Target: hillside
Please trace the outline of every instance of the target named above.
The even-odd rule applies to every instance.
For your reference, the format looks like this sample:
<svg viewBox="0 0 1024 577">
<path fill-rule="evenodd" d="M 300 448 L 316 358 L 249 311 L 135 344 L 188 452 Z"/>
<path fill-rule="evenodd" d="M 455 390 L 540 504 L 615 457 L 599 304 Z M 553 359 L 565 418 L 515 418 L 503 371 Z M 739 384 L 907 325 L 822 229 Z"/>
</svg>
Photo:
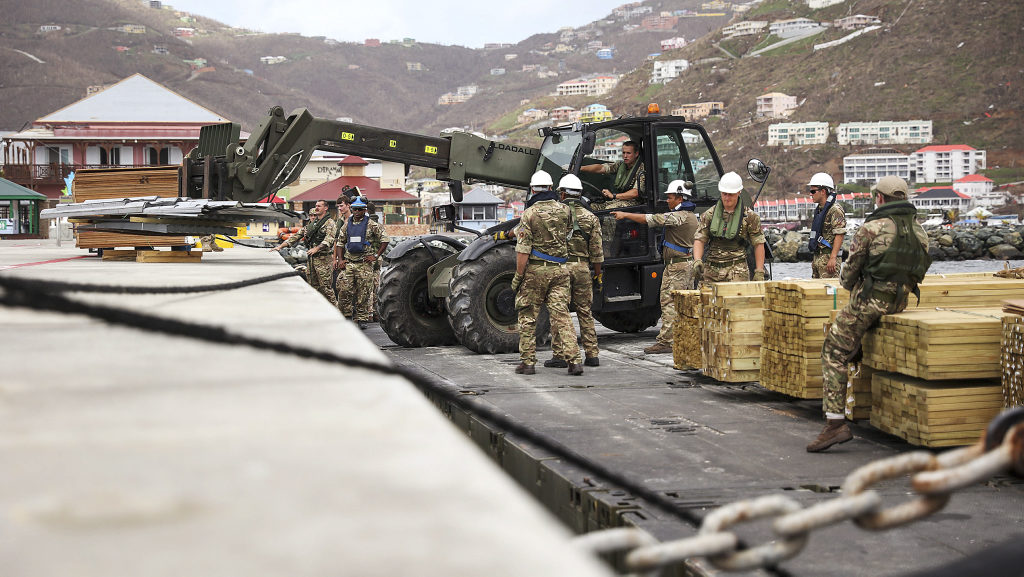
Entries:
<svg viewBox="0 0 1024 577">
<path fill-rule="evenodd" d="M 758 156 L 776 168 L 767 190 L 769 194 L 797 190 L 814 171 L 825 170 L 838 175 L 842 157 L 865 147 L 838 147 L 833 134 L 829 145 L 809 147 L 765 147 L 769 121 L 755 117 L 755 97 L 768 92 L 783 92 L 805 101 L 787 122 L 828 121 L 833 129 L 839 122 L 926 119 L 934 120 L 935 144 L 963 143 L 987 150 L 989 167 L 1019 165 L 1024 157 L 1024 37 L 1019 33 L 1024 19 L 1024 4 L 1017 2 L 962 3 L 951 0 L 858 0 L 811 12 L 803 2 L 768 0 L 760 5 L 745 19 L 772 21 L 803 16 L 823 22 L 853 14 L 866 14 L 880 17 L 884 28 L 832 48 L 815 51 L 812 44 L 838 39 L 848 33 L 833 28 L 815 37 L 760 55 L 695 66 L 667 85 L 648 85 L 651 63 L 621 81 L 616 90 L 601 101 L 615 110 L 640 114 L 649 100 L 659 102 L 665 110 L 678 103 L 723 100 L 727 115 L 706 120 L 727 169 L 742 171 L 748 157 Z M 686 58 L 692 62 L 725 56 L 720 49 L 721 33 L 716 33 L 663 57 Z M 763 44 L 767 31 L 758 36 L 728 40 L 728 49 L 741 54 Z M 919 147 L 897 147 L 909 152 Z"/>
<path fill-rule="evenodd" d="M 421 43 L 368 46 L 289 34 L 259 34 L 233 28 L 195 14 L 194 21 L 185 21 L 172 10 L 155 10 L 139 0 L 80 0 L 70 12 L 66 0 L 41 0 L 30 3 L 0 0 L 0 9 L 12 24 L 0 31 L 0 102 L 0 129 L 12 129 L 83 97 L 88 86 L 112 83 L 138 72 L 252 129 L 269 107 L 278 103 L 287 110 L 302 106 L 326 117 L 348 116 L 359 122 L 431 133 L 448 126 L 481 126 L 519 104 L 520 100 L 552 93 L 557 83 L 592 72 L 625 72 L 638 66 L 649 53 L 658 51 L 660 39 L 680 35 L 692 39 L 724 24 L 725 17 L 682 19 L 675 30 L 623 32 L 621 22 L 604 21 L 591 26 L 594 38 L 617 48 L 615 60 L 598 60 L 592 51 L 533 54 L 547 42 L 559 43 L 559 35 L 553 32 L 537 34 L 512 47 L 495 51 Z M 468 84 L 479 85 L 479 96 L 459 105 L 443 106 L 436 104 L 439 96 Z M 647 4 L 666 10 L 698 7 L 699 0 L 663 0 Z M 521 69 L 529 63 L 557 71 L 557 76 L 542 79 Z M 185 60 L 204 58 L 214 70 L 194 74 Z M 145 34 L 132 34 L 113 29 L 121 24 L 145 25 Z M 174 37 L 175 27 L 196 27 L 197 35 L 187 39 Z M 285 63 L 262 64 L 261 56 L 284 56 Z M 40 33 L 40 25 L 59 24 L 61 31 Z M 507 75 L 490 76 L 491 68 L 507 68 Z M 154 54 L 155 45 L 165 46 L 169 54 Z M 423 70 L 407 70 L 407 63 L 418 63 Z M 515 60 L 506 60 L 506 54 L 516 54 Z"/>
<path fill-rule="evenodd" d="M 803 16 L 825 22 L 856 13 L 879 17 L 884 27 L 836 47 L 815 51 L 812 45 L 841 38 L 846 32 L 834 29 L 754 57 L 743 55 L 772 43 L 767 33 L 724 40 L 718 29 L 729 21 L 726 17 L 680 18 L 674 30 L 625 29 L 640 22 L 610 16 L 575 30 L 575 38 L 565 40 L 555 31 L 540 32 L 508 48 L 488 50 L 420 43 L 367 46 L 292 35 L 250 33 L 201 17 L 150 8 L 139 0 L 77 0 L 70 11 L 66 0 L 0 1 L 7 25 L 0 29 L 0 129 L 12 130 L 83 97 L 88 86 L 112 83 L 138 72 L 252 129 L 270 106 L 307 107 L 322 117 L 350 116 L 357 122 L 432 134 L 451 126 L 465 126 L 536 145 L 534 130 L 511 131 L 516 113 L 528 107 L 583 106 L 596 101 L 608 105 L 615 114 L 640 114 L 651 100 L 660 103 L 664 112 L 684 102 L 724 101 L 726 115 L 705 120 L 728 170 L 741 170 L 748 157 L 759 156 L 776 169 L 767 189 L 769 195 L 797 190 L 811 173 L 823 169 L 838 175 L 842 156 L 860 149 L 832 144 L 813 147 L 765 147 L 769 121 L 755 116 L 755 97 L 774 90 L 796 96 L 802 104 L 788 121 L 857 121 L 933 119 L 936 143 L 965 143 L 988 151 L 990 167 L 1019 165 L 1024 151 L 1021 104 L 1024 100 L 1024 4 L 1017 2 L 955 2 L 951 0 L 854 0 L 813 12 L 802 1 L 765 0 L 742 18 L 771 21 Z M 665 84 L 648 84 L 652 66 L 646 55 L 659 51 L 659 40 L 676 36 L 699 40 L 658 58 L 684 58 L 695 64 L 679 78 Z M 617 88 L 602 97 L 551 97 L 558 82 L 597 72 L 624 74 Z M 447 106 L 437 104 L 438 96 L 467 84 L 478 85 L 478 94 L 465 102 Z M 652 11 L 699 10 L 700 0 L 647 0 Z M 595 41 L 615 48 L 614 60 L 600 60 L 586 44 Z M 175 26 L 195 27 L 198 35 L 188 39 L 173 36 Z M 115 29 L 124 23 L 145 25 L 145 34 L 132 34 Z M 193 71 L 185 60 L 204 58 L 213 70 Z M 558 74 L 543 78 L 521 67 L 533 64 Z M 284 56 L 285 62 L 261 64 L 260 56 Z M 40 25 L 59 24 L 61 31 L 40 33 Z M 561 42 L 574 47 L 561 53 L 551 48 Z M 506 68 L 506 74 L 491 76 L 491 68 Z M 165 46 L 168 54 L 155 54 L 153 47 Z M 423 70 L 410 70 L 406 63 L 419 63 Z"/>
</svg>

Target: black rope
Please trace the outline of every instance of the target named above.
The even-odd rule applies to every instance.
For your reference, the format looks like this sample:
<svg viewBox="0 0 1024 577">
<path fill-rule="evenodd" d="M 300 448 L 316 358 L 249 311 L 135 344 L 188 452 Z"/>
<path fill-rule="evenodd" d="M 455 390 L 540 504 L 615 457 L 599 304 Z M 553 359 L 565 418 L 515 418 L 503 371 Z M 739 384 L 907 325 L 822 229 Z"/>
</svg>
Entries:
<svg viewBox="0 0 1024 577">
<path fill-rule="evenodd" d="M 224 235 L 215 235 L 215 237 L 224 240 L 237 244 L 241 246 L 252 248 L 263 249 L 268 247 L 264 243 L 264 245 L 249 244 L 241 241 L 236 238 L 230 236 Z"/>
<path fill-rule="evenodd" d="M 456 387 L 447 381 L 436 383 L 407 367 L 384 364 L 237 334 L 220 327 L 170 319 L 108 306 L 83 303 L 46 291 L 59 291 L 69 284 L 44 281 L 32 281 L 31 289 L 27 288 L 23 280 L 0 276 L 0 285 L 5 291 L 0 297 L 0 305 L 38 310 L 47 310 L 73 314 L 81 314 L 116 325 L 222 344 L 241 345 L 288 355 L 403 377 L 426 393 L 433 394 L 501 429 L 507 434 L 514 434 L 554 454 L 568 463 L 586 469 L 611 484 L 632 493 L 663 513 L 676 518 L 696 528 L 701 525 L 702 519 L 662 494 L 647 488 L 622 474 L 586 457 L 558 441 L 529 429 L 493 408 L 458 393 Z M 779 567 L 767 567 L 767 571 L 780 577 L 788 577 L 791 573 Z M 741 541 L 740 549 L 748 548 Z"/>
<path fill-rule="evenodd" d="M 241 281 L 208 285 L 201 285 L 186 287 L 135 287 L 127 286 L 72 283 L 53 281 L 44 281 L 11 277 L 0 277 L 0 286 L 16 291 L 63 292 L 84 292 L 118 294 L 172 294 L 223 291 L 247 287 L 294 276 L 301 276 L 300 272 L 292 271 Z"/>
</svg>

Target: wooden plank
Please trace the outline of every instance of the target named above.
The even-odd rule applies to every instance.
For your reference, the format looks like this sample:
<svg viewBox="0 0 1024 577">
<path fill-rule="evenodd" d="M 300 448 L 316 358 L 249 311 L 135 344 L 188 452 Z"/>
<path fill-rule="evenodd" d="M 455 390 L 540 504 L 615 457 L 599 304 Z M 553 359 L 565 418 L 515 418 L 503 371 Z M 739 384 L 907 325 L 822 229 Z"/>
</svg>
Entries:
<svg viewBox="0 0 1024 577">
<path fill-rule="evenodd" d="M 137 257 L 137 262 L 150 262 L 169 263 L 176 262 L 180 263 L 184 262 L 193 263 L 197 263 L 201 261 L 202 255 L 202 251 L 139 251 Z"/>
<path fill-rule="evenodd" d="M 123 250 L 104 250 L 102 256 L 102 260 L 107 261 L 136 261 L 137 253 L 141 251 L 125 249 Z"/>
</svg>

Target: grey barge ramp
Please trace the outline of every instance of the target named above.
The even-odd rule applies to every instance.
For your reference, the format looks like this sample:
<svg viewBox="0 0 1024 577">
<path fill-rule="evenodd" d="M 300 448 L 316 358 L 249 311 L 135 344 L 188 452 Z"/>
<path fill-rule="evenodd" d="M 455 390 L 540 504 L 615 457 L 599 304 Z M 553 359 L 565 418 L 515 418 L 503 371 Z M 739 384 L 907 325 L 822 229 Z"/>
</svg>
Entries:
<svg viewBox="0 0 1024 577">
<path fill-rule="evenodd" d="M 536 376 L 515 375 L 518 354 L 478 355 L 460 347 L 409 349 L 392 344 L 378 327 L 368 334 L 393 360 L 497 410 L 536 433 L 552 439 L 596 463 L 626 475 L 633 482 L 667 496 L 700 519 L 715 507 L 768 494 L 783 494 L 807 506 L 834 498 L 846 475 L 869 462 L 919 449 L 864 424 L 853 426 L 855 439 L 821 454 L 807 454 L 805 447 L 823 427 L 820 401 L 801 401 L 766 390 L 755 384 L 724 384 L 695 372 L 674 370 L 671 355 L 643 355 L 642 348 L 652 343 L 656 330 L 632 335 L 611 332 L 598 325 L 601 367 L 585 369 L 583 377 L 569 377 L 564 369 L 542 368 L 551 351 L 539 351 Z M 991 549 L 1002 550 L 1008 541 L 1024 542 L 1024 481 L 1005 474 L 955 493 L 944 510 L 908 526 L 880 532 L 861 531 L 852 521 L 812 532 L 807 546 L 800 554 L 766 574 L 805 576 L 894 576 L 934 570 Z M 640 527 L 664 542 L 697 534 L 694 525 L 663 513 L 587 470 L 574 466 L 439 399 L 437 403 L 459 427 L 577 533 L 621 525 Z M 901 503 L 913 495 L 906 477 L 876 485 L 885 506 Z M 773 539 L 768 520 L 735 529 L 751 545 Z M 690 564 L 695 573 L 718 574 L 706 560 Z M 1024 575 L 1024 568 L 1018 564 L 1002 575 Z"/>
<path fill-rule="evenodd" d="M 400 378 L 277 352 L 161 334 L 152 327 L 114 326 L 87 316 L 0 305 L 0 329 L 4 334 L 0 400 L 0 574 L 9 577 L 136 575 L 441 576 L 598 576 L 612 574 L 601 562 L 568 546 L 572 534 L 506 476 L 408 382 Z M 75 303 L 111 307 L 370 361 L 385 361 L 385 355 L 298 276 L 235 289 L 183 294 L 67 293 Z M 206 255 L 199 264 L 110 262 L 51 241 L 0 241 L 0 279 L 30 279 L 104 285 L 179 287 L 244 281 L 291 270 L 278 255 L 244 247 Z M 13 294 L 0 286 L 0 300 Z"/>
</svg>

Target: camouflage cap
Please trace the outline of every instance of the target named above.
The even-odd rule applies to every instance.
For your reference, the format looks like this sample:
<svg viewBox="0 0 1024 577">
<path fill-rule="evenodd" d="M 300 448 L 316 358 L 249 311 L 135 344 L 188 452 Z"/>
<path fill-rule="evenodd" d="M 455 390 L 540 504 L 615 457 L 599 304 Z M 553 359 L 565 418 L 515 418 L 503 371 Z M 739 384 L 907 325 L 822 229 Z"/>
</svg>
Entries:
<svg viewBox="0 0 1024 577">
<path fill-rule="evenodd" d="M 872 192 L 876 192 L 881 194 L 886 197 L 899 200 L 906 200 L 908 193 L 908 185 L 905 180 L 897 176 L 889 175 L 881 178 L 872 188 Z"/>
</svg>

